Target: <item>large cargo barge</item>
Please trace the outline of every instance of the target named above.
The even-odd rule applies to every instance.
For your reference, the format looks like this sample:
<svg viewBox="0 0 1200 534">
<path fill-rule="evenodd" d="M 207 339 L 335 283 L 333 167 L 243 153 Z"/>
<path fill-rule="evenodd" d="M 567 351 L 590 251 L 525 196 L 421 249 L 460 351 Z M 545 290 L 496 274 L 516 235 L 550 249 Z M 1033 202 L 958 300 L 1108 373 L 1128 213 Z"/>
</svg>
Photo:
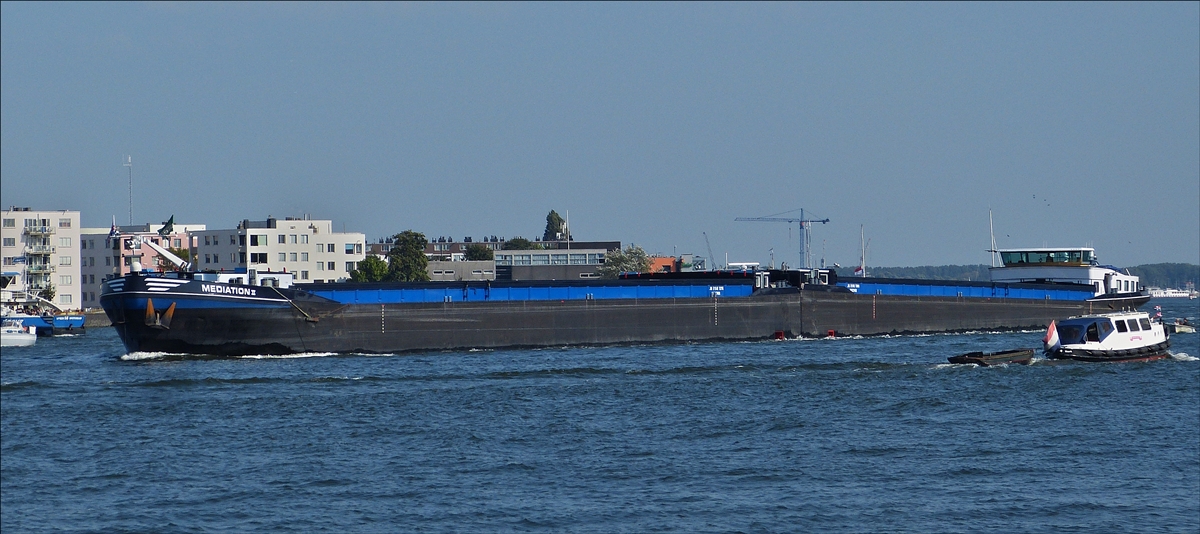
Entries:
<svg viewBox="0 0 1200 534">
<path fill-rule="evenodd" d="M 808 336 L 893 334 L 1043 328 L 1056 318 L 1105 311 L 1135 309 L 1150 299 L 1135 283 L 1131 290 L 1117 290 L 1116 279 L 1129 289 L 1128 277 L 1107 272 L 1107 285 L 1094 285 L 1082 280 L 1026 280 L 979 282 L 927 281 L 858 278 L 839 281 L 831 270 L 791 271 L 771 270 L 632 275 L 615 280 L 480 282 L 292 284 L 287 273 L 141 273 L 107 280 L 100 301 L 128 350 L 223 355 L 298 353 L 302 352 L 391 353 L 412 351 L 760 339 Z"/>
</svg>

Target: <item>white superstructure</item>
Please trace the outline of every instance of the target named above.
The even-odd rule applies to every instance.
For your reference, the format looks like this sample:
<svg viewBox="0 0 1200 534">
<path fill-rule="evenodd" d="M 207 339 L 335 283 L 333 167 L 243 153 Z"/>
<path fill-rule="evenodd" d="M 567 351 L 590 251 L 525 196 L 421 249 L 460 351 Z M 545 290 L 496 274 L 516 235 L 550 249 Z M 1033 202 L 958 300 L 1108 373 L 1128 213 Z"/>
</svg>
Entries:
<svg viewBox="0 0 1200 534">
<path fill-rule="evenodd" d="M 1136 293 L 1142 291 L 1138 276 L 1122 273 L 1110 266 L 1102 266 L 1097 262 L 1094 249 L 1087 247 L 1069 247 L 1065 248 L 1034 248 L 997 250 L 1003 263 L 1003 267 L 994 267 L 990 269 L 991 281 L 998 282 L 1076 283 L 1093 286 L 1095 295 L 1127 293 Z"/>
</svg>

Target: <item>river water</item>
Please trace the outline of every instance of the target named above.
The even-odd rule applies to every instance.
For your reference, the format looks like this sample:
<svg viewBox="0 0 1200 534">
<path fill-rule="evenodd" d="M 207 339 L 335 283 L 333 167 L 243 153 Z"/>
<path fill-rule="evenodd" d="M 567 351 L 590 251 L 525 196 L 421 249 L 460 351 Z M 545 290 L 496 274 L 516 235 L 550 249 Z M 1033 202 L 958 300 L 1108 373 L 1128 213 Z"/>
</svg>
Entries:
<svg viewBox="0 0 1200 534">
<path fill-rule="evenodd" d="M 1198 532 L 1200 519 L 1200 334 L 1173 336 L 1173 358 L 1147 363 L 1099 364 L 1038 360 L 1028 366 L 978 367 L 945 363 L 955 353 L 1039 346 L 1043 332 L 997 333 L 498 351 L 209 359 L 125 353 L 114 331 L 104 327 L 79 336 L 42 339 L 33 348 L 4 350 L 0 359 L 0 527 L 5 533 L 58 531 L 133 532 L 786 532 L 819 531 L 958 532 Z M 1167 317 L 1200 315 L 1196 301 L 1157 299 Z"/>
</svg>

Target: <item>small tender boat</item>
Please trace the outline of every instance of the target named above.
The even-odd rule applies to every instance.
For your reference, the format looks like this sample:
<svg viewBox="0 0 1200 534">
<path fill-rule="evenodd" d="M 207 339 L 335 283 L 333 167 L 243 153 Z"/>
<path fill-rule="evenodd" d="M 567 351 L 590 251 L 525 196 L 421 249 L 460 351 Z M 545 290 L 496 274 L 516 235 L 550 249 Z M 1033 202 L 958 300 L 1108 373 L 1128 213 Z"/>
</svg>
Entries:
<svg viewBox="0 0 1200 534">
<path fill-rule="evenodd" d="M 24 326 L 20 320 L 6 319 L 0 327 L 0 346 L 5 347 L 33 346 L 37 340 L 36 327 L 30 326 Z"/>
<path fill-rule="evenodd" d="M 1164 326 L 1169 334 L 1192 333 L 1196 332 L 1195 326 L 1190 323 L 1186 318 L 1178 318 L 1172 323 L 1166 323 Z"/>
<path fill-rule="evenodd" d="M 1158 321 L 1152 321 L 1148 313 L 1135 311 L 1074 317 L 1058 322 L 1052 322 L 1043 341 L 1046 357 L 1054 359 L 1068 359 L 1093 362 L 1146 361 L 1168 357 L 1170 344 L 1164 325 Z"/>
<path fill-rule="evenodd" d="M 1015 349 L 991 353 L 977 352 L 972 352 L 951 357 L 948 358 L 949 362 L 955 364 L 973 364 L 986 367 L 987 366 L 1005 364 L 1015 364 L 1028 365 L 1033 358 L 1035 350 L 1031 348 L 1024 349 Z"/>
</svg>

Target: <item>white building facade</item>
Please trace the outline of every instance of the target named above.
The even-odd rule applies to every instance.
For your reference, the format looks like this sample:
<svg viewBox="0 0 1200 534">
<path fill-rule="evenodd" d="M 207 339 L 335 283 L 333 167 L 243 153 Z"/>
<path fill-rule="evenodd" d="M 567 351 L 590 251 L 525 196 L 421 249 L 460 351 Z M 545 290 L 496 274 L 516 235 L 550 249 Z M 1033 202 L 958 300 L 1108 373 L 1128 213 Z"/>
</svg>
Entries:
<svg viewBox="0 0 1200 534">
<path fill-rule="evenodd" d="M 8 302 L 24 299 L 26 294 L 39 294 L 49 289 L 54 292 L 53 303 L 64 311 L 81 309 L 80 260 L 80 213 L 72 210 L 35 211 L 25 207 L 12 207 L 0 213 L 0 254 L 3 264 L 4 279 L 13 281 L 4 289 L 3 299 Z"/>
<path fill-rule="evenodd" d="M 227 230 L 206 230 L 191 233 L 193 245 L 192 253 L 193 270 L 236 272 L 240 270 L 252 271 L 256 273 L 281 272 L 292 272 L 295 283 L 331 283 L 349 280 L 349 273 L 366 257 L 365 234 L 333 232 L 333 221 L 288 217 L 282 220 L 269 217 L 266 221 L 243 220 L 236 228 Z"/>
</svg>

